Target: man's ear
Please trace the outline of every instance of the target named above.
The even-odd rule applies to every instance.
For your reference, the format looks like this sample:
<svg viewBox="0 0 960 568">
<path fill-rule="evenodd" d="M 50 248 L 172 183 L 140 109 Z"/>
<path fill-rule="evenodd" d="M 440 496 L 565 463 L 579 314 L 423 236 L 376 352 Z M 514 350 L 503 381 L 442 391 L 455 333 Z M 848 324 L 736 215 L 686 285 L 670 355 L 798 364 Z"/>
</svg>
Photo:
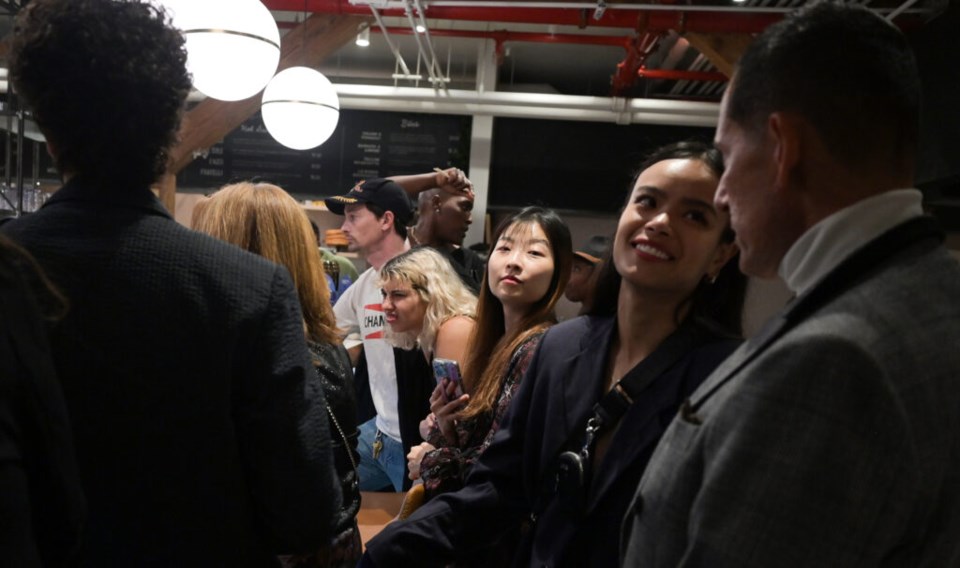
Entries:
<svg viewBox="0 0 960 568">
<path fill-rule="evenodd" d="M 794 114 L 785 112 L 773 112 L 768 119 L 768 132 L 771 142 L 771 149 L 775 166 L 775 190 L 779 191 L 789 187 L 799 173 L 797 169 L 803 153 L 803 142 L 801 118 Z"/>
<path fill-rule="evenodd" d="M 711 281 L 715 279 L 722 269 L 740 250 L 734 242 L 723 242 L 718 245 L 713 257 L 708 265 L 707 274 Z"/>
<path fill-rule="evenodd" d="M 393 212 L 388 210 L 384 212 L 383 216 L 380 219 L 381 229 L 388 232 L 393 230 L 393 226 L 395 222 L 395 216 Z"/>
<path fill-rule="evenodd" d="M 434 211 L 438 211 L 442 205 L 443 201 L 438 193 L 430 197 L 430 208 L 434 210 Z"/>
</svg>

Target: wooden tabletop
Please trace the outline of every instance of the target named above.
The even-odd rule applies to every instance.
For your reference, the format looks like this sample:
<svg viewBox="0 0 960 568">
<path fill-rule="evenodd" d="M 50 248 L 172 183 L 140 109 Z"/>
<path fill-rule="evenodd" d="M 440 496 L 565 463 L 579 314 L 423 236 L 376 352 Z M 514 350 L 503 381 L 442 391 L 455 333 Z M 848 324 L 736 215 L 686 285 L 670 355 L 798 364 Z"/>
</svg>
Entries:
<svg viewBox="0 0 960 568">
<path fill-rule="evenodd" d="M 382 530 L 384 526 L 393 520 L 399 512 L 405 493 L 367 492 L 361 492 L 361 506 L 357 518 L 361 539 L 364 544 Z"/>
</svg>

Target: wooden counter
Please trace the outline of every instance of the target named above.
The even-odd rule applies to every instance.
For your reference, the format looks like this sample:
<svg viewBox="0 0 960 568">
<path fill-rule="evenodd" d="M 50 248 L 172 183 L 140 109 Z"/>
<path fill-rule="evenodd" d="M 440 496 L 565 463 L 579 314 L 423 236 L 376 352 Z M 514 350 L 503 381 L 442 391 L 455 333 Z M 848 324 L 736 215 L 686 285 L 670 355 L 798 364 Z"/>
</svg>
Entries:
<svg viewBox="0 0 960 568">
<path fill-rule="evenodd" d="M 362 541 L 365 545 L 368 540 L 372 538 L 382 530 L 384 526 L 393 520 L 399 512 L 405 493 L 365 492 L 361 492 L 361 507 L 357 519 Z"/>
</svg>

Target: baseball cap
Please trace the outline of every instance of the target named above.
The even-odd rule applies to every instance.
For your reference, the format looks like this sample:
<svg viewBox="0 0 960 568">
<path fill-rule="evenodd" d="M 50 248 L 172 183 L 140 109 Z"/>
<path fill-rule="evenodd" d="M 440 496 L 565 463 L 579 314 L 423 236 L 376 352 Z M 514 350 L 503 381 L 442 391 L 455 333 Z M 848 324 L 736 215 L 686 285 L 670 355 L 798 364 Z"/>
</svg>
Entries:
<svg viewBox="0 0 960 568">
<path fill-rule="evenodd" d="M 406 226 L 412 218 L 414 213 L 414 207 L 403 188 L 394 181 L 384 178 L 375 178 L 368 180 L 361 180 L 345 195 L 331 197 L 324 200 L 328 210 L 338 215 L 344 215 L 344 209 L 346 205 L 358 203 L 367 203 L 376 205 L 386 211 L 391 211 L 401 226 Z"/>
<path fill-rule="evenodd" d="M 599 263 L 608 250 L 610 238 L 600 235 L 592 235 L 585 244 L 577 249 L 573 254 L 593 264 Z"/>
</svg>

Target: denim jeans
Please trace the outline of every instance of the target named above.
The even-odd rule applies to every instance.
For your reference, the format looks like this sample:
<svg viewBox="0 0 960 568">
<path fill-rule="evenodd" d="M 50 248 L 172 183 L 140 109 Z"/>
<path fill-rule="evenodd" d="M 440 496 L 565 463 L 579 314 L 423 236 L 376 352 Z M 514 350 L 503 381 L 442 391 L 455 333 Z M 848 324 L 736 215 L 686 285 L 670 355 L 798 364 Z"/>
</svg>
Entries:
<svg viewBox="0 0 960 568">
<path fill-rule="evenodd" d="M 377 458 L 373 457 L 373 445 L 377 436 L 376 417 L 360 425 L 358 448 L 360 459 L 358 470 L 360 478 L 360 491 L 375 491 L 391 484 L 397 492 L 402 491 L 406 457 L 401 443 L 384 434 L 379 435 L 383 446 Z"/>
</svg>

